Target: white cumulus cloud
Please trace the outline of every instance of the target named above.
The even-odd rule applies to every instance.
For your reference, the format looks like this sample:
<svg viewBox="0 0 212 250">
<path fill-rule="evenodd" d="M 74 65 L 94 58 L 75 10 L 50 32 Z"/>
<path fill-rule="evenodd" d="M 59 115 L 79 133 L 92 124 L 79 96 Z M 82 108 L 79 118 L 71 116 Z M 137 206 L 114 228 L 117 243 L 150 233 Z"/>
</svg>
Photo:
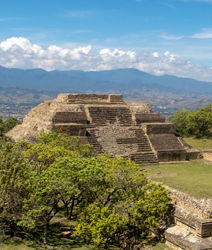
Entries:
<svg viewBox="0 0 212 250">
<path fill-rule="evenodd" d="M 76 46 L 71 48 L 64 46 L 51 45 L 46 48 L 38 44 L 31 43 L 27 38 L 21 37 L 13 37 L 0 42 L 0 65 L 7 67 L 12 67 L 28 69 L 29 68 L 42 68 L 49 71 L 52 70 L 83 70 L 87 71 L 94 70 L 101 70 L 123 68 L 136 68 L 143 71 L 159 75 L 166 74 L 170 74 L 185 77 L 189 77 L 202 80 L 212 81 L 212 67 L 199 65 L 187 59 L 178 56 L 168 51 L 162 52 L 155 51 L 151 52 L 144 51 L 142 52 L 136 52 L 132 50 L 125 50 L 117 48 L 113 49 L 107 48 L 95 49 L 91 45 L 83 46 Z"/>
</svg>

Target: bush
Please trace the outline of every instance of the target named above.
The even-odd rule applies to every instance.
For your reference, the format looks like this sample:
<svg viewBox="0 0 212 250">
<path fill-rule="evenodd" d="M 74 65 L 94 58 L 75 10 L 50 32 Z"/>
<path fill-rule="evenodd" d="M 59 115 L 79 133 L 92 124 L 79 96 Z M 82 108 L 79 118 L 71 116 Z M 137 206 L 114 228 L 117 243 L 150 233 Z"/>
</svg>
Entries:
<svg viewBox="0 0 212 250">
<path fill-rule="evenodd" d="M 170 120 L 176 127 L 176 131 L 178 135 L 183 136 L 194 136 L 197 138 L 208 137 L 212 137 L 212 104 L 210 104 L 196 111 L 180 110 L 175 113 L 170 119 Z"/>
<path fill-rule="evenodd" d="M 14 127 L 19 124 L 22 123 L 16 118 L 8 118 L 7 120 L 3 121 L 3 120 L 0 116 L 0 135 L 1 137 Z"/>
</svg>

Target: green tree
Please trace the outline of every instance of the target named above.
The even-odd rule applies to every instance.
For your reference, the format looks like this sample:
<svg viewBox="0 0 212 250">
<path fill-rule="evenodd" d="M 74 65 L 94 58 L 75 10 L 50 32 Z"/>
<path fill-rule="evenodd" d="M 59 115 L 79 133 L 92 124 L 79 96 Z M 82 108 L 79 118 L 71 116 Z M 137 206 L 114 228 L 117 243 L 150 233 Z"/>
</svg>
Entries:
<svg viewBox="0 0 212 250">
<path fill-rule="evenodd" d="M 43 228 L 43 243 L 47 245 L 47 235 L 50 223 L 50 222 L 57 214 L 61 210 L 60 203 L 61 198 L 57 191 L 51 188 L 48 177 L 46 180 L 44 173 L 39 174 L 30 172 L 32 173 L 29 177 L 31 185 L 30 187 L 30 191 L 29 195 L 25 197 L 24 201 L 23 208 L 22 218 L 19 220 L 18 225 L 29 230 L 35 229 L 35 228 L 39 227 Z"/>
<path fill-rule="evenodd" d="M 189 117 L 191 116 L 192 112 L 187 110 L 179 110 L 175 112 L 175 113 L 171 118 L 170 116 L 170 121 L 174 124 L 176 129 L 176 133 L 181 136 L 186 136 L 190 135 L 190 132 L 187 125 Z"/>
<path fill-rule="evenodd" d="M 11 118 L 9 118 L 4 121 L 4 133 L 6 133 L 10 130 L 17 125 L 21 124 L 21 123 L 17 118 L 13 117 Z"/>
<path fill-rule="evenodd" d="M 202 108 L 201 108 L 195 112 L 193 112 L 192 116 L 189 117 L 187 127 L 189 128 L 190 132 L 190 134 L 198 138 L 205 137 L 212 137 L 212 104 L 210 104 L 206 106 Z"/>
<path fill-rule="evenodd" d="M 26 161 L 23 157 L 23 152 L 26 148 L 26 144 L 22 142 L 21 143 L 17 143 L 6 137 L 2 137 L 0 144 L 0 209 L 0 216 L 1 220 L 7 221 L 7 222 L 10 227 L 11 231 L 14 231 L 18 222 L 22 216 L 24 199 L 28 196 L 29 176 L 30 173 L 28 168 L 29 166 Z"/>
<path fill-rule="evenodd" d="M 173 124 L 175 124 L 177 134 L 181 136 L 194 136 L 198 138 L 205 137 L 212 137 L 212 104 L 209 104 L 204 107 L 199 109 L 200 110 L 194 111 L 180 110 L 175 113 L 170 119 Z"/>
<path fill-rule="evenodd" d="M 67 172 L 65 168 L 61 170 L 60 176 L 57 175 L 59 172 L 56 167 L 49 168 L 57 158 L 69 157 L 69 159 L 79 159 L 83 157 L 91 155 L 91 147 L 88 145 L 80 145 L 79 138 L 71 138 L 64 134 L 49 133 L 40 135 L 37 143 L 33 144 L 23 142 L 17 143 L 6 137 L 1 138 L 0 151 L 0 171 L 1 175 L 0 184 L 0 197 L 1 217 L 5 219 L 12 224 L 22 226 L 26 228 L 31 229 L 38 225 L 44 227 L 44 242 L 46 242 L 46 236 L 49 224 L 52 218 L 61 210 L 66 206 L 67 211 L 70 217 L 72 213 L 69 206 L 73 199 L 73 183 L 68 180 L 68 174 L 74 176 L 74 173 Z M 69 186 L 65 186 L 68 182 Z"/>
<path fill-rule="evenodd" d="M 4 134 L 4 123 L 2 118 L 0 116 L 0 136 L 1 138 Z"/>
<path fill-rule="evenodd" d="M 90 145 L 81 145 L 79 139 L 75 137 L 72 138 L 65 134 L 58 134 L 51 132 L 49 133 L 43 134 L 37 139 L 37 143 L 33 144 L 28 144 L 28 147 L 24 154 L 25 159 L 33 163 L 31 168 L 29 177 L 31 185 L 29 197 L 25 201 L 23 218 L 18 224 L 30 229 L 40 226 L 44 228 L 44 243 L 47 244 L 47 234 L 50 222 L 60 211 L 65 210 L 67 218 L 71 218 L 75 204 L 79 203 L 80 199 L 81 190 L 76 188 L 80 185 L 79 171 L 92 164 L 86 162 L 93 159 L 89 157 L 92 153 Z M 87 176 L 84 175 L 82 179 L 86 180 Z"/>
<path fill-rule="evenodd" d="M 79 138 L 75 137 L 71 137 L 66 134 L 62 133 L 58 134 L 59 133 L 50 132 L 48 133 L 43 133 L 38 137 L 37 141 L 38 142 L 34 144 L 30 144 L 28 149 L 25 153 L 25 157 L 29 160 L 33 161 L 36 164 L 38 171 L 42 171 L 42 169 L 48 168 L 57 158 L 62 157 L 69 157 L 73 158 L 80 157 L 87 157 L 91 156 L 92 152 L 92 146 L 91 146 L 87 144 L 84 145 L 80 144 L 80 142 Z"/>
<path fill-rule="evenodd" d="M 20 124 L 20 121 L 16 118 L 8 118 L 7 120 L 3 121 L 3 120 L 0 116 L 0 137 L 1 137 L 14 127 L 19 124 Z"/>
<path fill-rule="evenodd" d="M 110 243 L 115 241 L 120 245 L 126 243 L 128 248 L 139 242 L 140 243 L 146 238 L 151 236 L 153 231 L 156 235 L 161 222 L 166 220 L 165 216 L 167 209 L 167 204 L 170 200 L 165 190 L 162 186 L 152 183 L 150 183 L 144 175 L 140 166 L 121 158 L 111 158 L 106 155 L 100 155 L 97 159 L 104 167 L 104 186 L 95 187 L 95 202 L 89 206 L 84 207 L 82 212 L 80 221 L 76 229 L 76 234 L 84 238 L 84 240 L 89 240 L 98 245 L 105 247 Z M 92 210 L 97 211 L 97 215 L 93 214 Z"/>
<path fill-rule="evenodd" d="M 22 221 L 18 224 L 30 229 L 40 226 L 44 228 L 44 243 L 47 244 L 47 235 L 50 222 L 59 211 L 66 211 L 66 216 L 70 219 L 72 218 L 74 207 L 83 203 L 81 209 L 94 200 L 95 186 L 104 184 L 100 183 L 104 169 L 102 165 L 93 158 L 62 157 L 61 157 L 48 167 L 44 169 L 39 173 L 35 172 L 30 174 L 30 182 L 32 185 L 31 191 L 28 199 L 25 199 L 24 214 Z"/>
<path fill-rule="evenodd" d="M 108 206 L 104 206 L 98 203 L 94 203 L 89 205 L 83 214 L 83 216 L 79 222 L 79 223 L 75 230 L 75 233 L 88 242 L 92 240 L 95 245 L 105 247 L 110 243 L 113 242 L 114 238 L 122 234 L 127 228 L 127 220 L 116 212 L 112 208 Z"/>
<path fill-rule="evenodd" d="M 40 136 L 35 144 L 22 142 L 16 143 L 7 137 L 3 137 L 0 147 L 0 172 L 1 176 L 0 183 L 0 217 L 26 230 L 33 230 L 38 227 L 43 229 L 43 241 L 46 245 L 48 230 L 52 219 L 59 213 L 71 220 L 75 220 L 79 223 L 75 231 L 78 236 L 87 241 L 92 242 L 100 247 L 106 248 L 111 243 L 117 242 L 121 248 L 123 243 L 129 248 L 138 243 L 142 243 L 147 237 L 151 238 L 152 233 L 158 234 L 158 229 L 162 221 L 166 222 L 166 216 L 167 204 L 170 200 L 164 188 L 159 185 L 150 182 L 144 175 L 140 166 L 122 158 L 112 158 L 105 154 L 93 157 L 90 145 L 80 145 L 78 138 L 71 138 L 64 134 L 47 133 Z"/>
</svg>

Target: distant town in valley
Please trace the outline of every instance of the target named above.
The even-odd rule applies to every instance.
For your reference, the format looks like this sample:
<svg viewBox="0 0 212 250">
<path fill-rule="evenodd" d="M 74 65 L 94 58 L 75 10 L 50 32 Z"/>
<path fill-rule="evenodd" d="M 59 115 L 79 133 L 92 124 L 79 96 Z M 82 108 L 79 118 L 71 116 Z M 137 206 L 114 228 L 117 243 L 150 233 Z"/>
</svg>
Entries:
<svg viewBox="0 0 212 250">
<path fill-rule="evenodd" d="M 150 103 L 152 107 L 153 112 L 159 113 L 167 118 L 172 115 L 178 110 L 182 109 L 195 110 L 207 104 L 212 102 L 212 95 L 200 95 L 202 96 L 190 95 L 191 96 L 180 94 L 162 93 L 152 90 L 152 92 L 146 91 L 139 93 L 132 93 L 130 94 L 126 92 L 124 94 L 125 99 L 130 102 L 130 101 L 137 102 Z M 25 115 L 34 107 L 46 100 L 50 100 L 55 98 L 59 92 L 52 92 L 32 90 L 28 89 L 10 88 L 0 88 L 0 117 L 6 119 L 11 117 L 15 117 L 22 121 Z"/>
</svg>

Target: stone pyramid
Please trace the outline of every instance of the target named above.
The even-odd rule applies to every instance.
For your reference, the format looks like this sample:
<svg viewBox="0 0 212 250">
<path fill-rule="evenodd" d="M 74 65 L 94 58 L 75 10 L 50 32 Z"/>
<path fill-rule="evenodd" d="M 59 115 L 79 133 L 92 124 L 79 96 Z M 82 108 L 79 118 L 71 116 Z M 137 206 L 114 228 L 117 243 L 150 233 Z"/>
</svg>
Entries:
<svg viewBox="0 0 212 250">
<path fill-rule="evenodd" d="M 79 136 L 82 143 L 89 143 L 93 145 L 94 149 L 97 153 L 106 152 L 114 156 L 120 156 L 128 158 L 140 164 L 153 163 L 172 161 L 179 161 L 197 157 L 198 153 L 186 146 L 182 139 L 175 136 L 175 131 L 174 126 L 170 123 L 165 122 L 165 117 L 151 111 L 151 105 L 142 103 L 131 103 L 123 101 L 122 95 L 108 94 L 71 94 L 59 94 L 57 99 L 46 101 L 31 110 L 24 119 L 22 124 L 17 126 L 6 134 L 12 137 L 16 140 L 22 140 L 35 141 L 37 136 L 42 132 L 54 131 L 59 132 L 65 132 L 71 136 Z"/>
</svg>

